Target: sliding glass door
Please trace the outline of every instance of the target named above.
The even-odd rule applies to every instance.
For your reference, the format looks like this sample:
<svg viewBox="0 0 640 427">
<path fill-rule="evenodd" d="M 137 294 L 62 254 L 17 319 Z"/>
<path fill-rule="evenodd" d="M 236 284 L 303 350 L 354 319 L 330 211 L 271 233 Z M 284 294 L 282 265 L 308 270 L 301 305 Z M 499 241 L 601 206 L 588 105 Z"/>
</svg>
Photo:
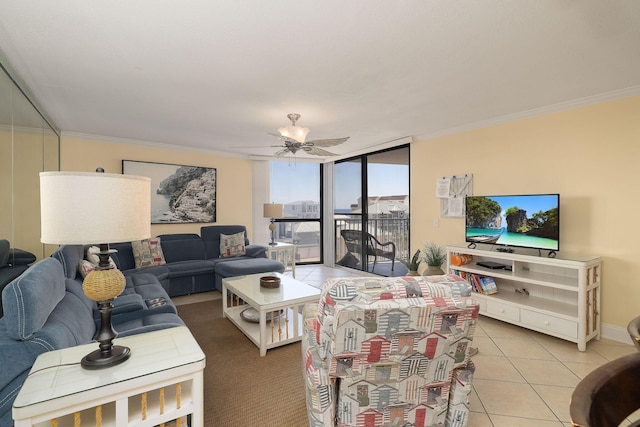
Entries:
<svg viewBox="0 0 640 427">
<path fill-rule="evenodd" d="M 336 162 L 334 168 L 334 228 L 336 243 L 335 254 L 336 264 L 385 276 L 399 276 L 405 274 L 407 270 L 402 261 L 407 259 L 409 246 L 409 145 L 368 154 Z"/>
</svg>

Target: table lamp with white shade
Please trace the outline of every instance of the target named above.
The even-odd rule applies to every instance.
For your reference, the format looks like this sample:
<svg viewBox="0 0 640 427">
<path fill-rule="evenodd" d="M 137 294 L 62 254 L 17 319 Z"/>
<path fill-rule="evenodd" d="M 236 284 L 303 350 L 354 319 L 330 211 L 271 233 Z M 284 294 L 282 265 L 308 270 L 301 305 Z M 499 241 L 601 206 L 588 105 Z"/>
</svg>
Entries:
<svg viewBox="0 0 640 427">
<path fill-rule="evenodd" d="M 112 302 L 125 288 L 125 279 L 122 273 L 111 265 L 109 258 L 115 251 L 109 249 L 109 243 L 125 242 L 150 238 L 150 178 L 138 176 L 102 173 L 100 168 L 97 172 L 40 172 L 41 214 L 41 242 L 51 244 L 97 244 L 100 248 L 98 266 L 86 276 L 83 282 L 83 291 L 88 298 L 97 302 L 101 317 L 101 326 L 94 339 L 99 342 L 99 349 L 88 354 L 81 360 L 82 367 L 89 369 L 98 369 L 117 365 L 130 357 L 130 348 L 112 345 L 116 334 L 111 323 Z"/>
<path fill-rule="evenodd" d="M 271 233 L 271 241 L 269 244 L 270 246 L 274 246 L 278 243 L 275 242 L 275 231 L 276 227 L 275 222 L 275 218 L 281 218 L 283 215 L 283 205 L 274 203 L 267 203 L 263 205 L 263 217 L 270 218 L 270 222 L 269 229 Z"/>
</svg>

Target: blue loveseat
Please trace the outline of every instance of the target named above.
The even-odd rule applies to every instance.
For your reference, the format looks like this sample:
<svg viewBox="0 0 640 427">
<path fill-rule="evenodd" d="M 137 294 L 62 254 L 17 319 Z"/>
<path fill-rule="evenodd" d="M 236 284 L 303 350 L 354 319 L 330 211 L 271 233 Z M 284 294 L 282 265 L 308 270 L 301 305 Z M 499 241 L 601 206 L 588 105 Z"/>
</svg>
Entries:
<svg viewBox="0 0 640 427">
<path fill-rule="evenodd" d="M 0 320 L 0 417 L 0 427 L 9 427 L 13 425 L 11 411 L 13 403 L 25 378 L 38 355 L 45 352 L 91 342 L 99 325 L 99 314 L 96 303 L 85 296 L 82 290 L 82 280 L 76 277 L 77 267 L 84 254 L 83 246 L 62 246 L 50 257 L 35 264 L 6 286 L 2 293 L 3 316 Z M 184 325 L 177 313 L 175 306 L 164 289 L 153 275 L 142 273 L 126 277 L 126 289 L 114 302 L 112 323 L 119 337 Z"/>
</svg>

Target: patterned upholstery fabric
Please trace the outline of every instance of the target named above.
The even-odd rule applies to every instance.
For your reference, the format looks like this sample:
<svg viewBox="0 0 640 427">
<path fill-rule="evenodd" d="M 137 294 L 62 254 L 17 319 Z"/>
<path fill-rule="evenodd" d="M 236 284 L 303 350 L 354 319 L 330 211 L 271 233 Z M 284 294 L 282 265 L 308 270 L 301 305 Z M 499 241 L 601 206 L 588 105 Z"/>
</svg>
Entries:
<svg viewBox="0 0 640 427">
<path fill-rule="evenodd" d="M 306 333 L 302 344 L 309 426 L 356 426 L 361 427 L 396 426 L 427 427 L 441 425 L 463 427 L 467 424 L 468 400 L 474 368 L 468 358 L 479 308 L 468 298 L 457 296 L 467 294 L 471 287 L 459 276 L 447 275 L 430 277 L 374 278 L 367 277 L 330 279 L 325 282 L 318 304 L 307 305 L 303 313 Z"/>
<path fill-rule="evenodd" d="M 162 265 L 166 264 L 163 252 L 161 246 L 161 239 L 157 237 L 156 238 L 146 239 L 139 241 L 132 241 L 131 244 L 136 268 Z"/>
</svg>

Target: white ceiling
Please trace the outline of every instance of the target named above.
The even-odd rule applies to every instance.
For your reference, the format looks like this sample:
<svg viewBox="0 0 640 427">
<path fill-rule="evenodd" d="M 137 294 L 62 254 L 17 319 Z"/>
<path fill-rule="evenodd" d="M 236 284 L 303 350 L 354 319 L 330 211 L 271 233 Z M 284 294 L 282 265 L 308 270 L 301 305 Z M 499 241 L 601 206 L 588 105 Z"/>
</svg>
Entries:
<svg viewBox="0 0 640 427">
<path fill-rule="evenodd" d="M 640 93 L 640 1 L 636 0 L 294 0 L 134 0 L 66 0 L 46 1 L 0 0 L 0 51 L 62 133 L 94 135 L 143 141 L 239 155 L 271 155 L 279 141 L 266 133 L 288 124 L 287 113 L 301 113 L 298 124 L 312 128 L 307 140 L 350 136 L 348 143 L 329 149 L 343 156 L 407 136 L 429 137 L 565 108 Z"/>
</svg>

